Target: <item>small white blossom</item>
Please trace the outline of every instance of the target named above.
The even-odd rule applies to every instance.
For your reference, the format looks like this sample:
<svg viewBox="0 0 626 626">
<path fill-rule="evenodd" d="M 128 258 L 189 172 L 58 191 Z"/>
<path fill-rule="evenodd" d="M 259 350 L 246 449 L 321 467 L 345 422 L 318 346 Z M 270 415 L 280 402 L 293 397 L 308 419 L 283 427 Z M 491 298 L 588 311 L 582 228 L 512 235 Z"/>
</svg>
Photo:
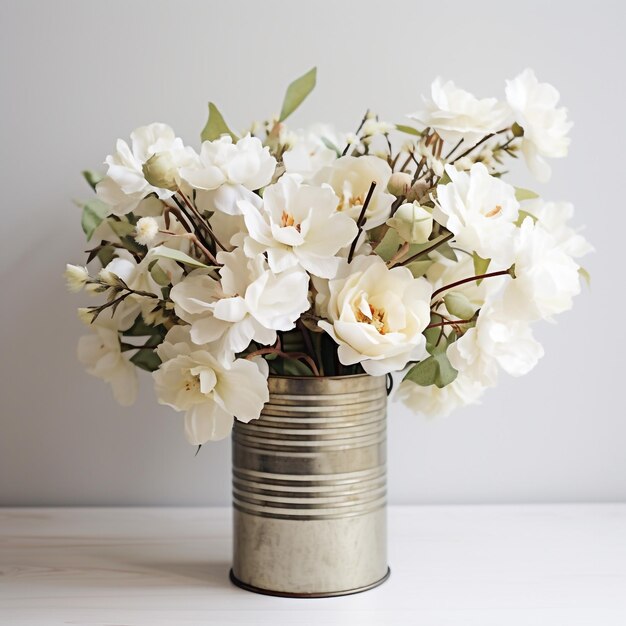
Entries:
<svg viewBox="0 0 626 626">
<path fill-rule="evenodd" d="M 66 280 L 67 288 L 70 292 L 80 292 L 85 286 L 89 278 L 89 274 L 86 267 L 69 264 L 67 264 L 64 274 Z"/>
<path fill-rule="evenodd" d="M 531 172 L 540 182 L 546 182 L 551 177 L 551 169 L 544 157 L 557 158 L 566 157 L 570 141 L 568 134 L 573 124 L 567 120 L 567 108 L 557 108 L 560 97 L 559 92 L 549 83 L 540 83 L 531 69 L 526 69 L 514 79 L 506 82 L 506 97 L 518 125 L 523 128 L 522 151 Z"/>
<path fill-rule="evenodd" d="M 142 217 L 137 222 L 135 239 L 140 245 L 148 246 L 153 242 L 159 231 L 159 225 L 155 218 L 149 217 Z"/>
<path fill-rule="evenodd" d="M 286 172 L 290 174 L 299 174 L 305 182 L 310 181 L 321 168 L 331 165 L 337 158 L 337 151 L 329 146 L 334 146 L 339 151 L 347 140 L 328 125 L 315 125 L 306 130 L 300 130 L 294 133 L 288 150 L 284 152 L 283 157 Z"/>
<path fill-rule="evenodd" d="M 419 244 L 427 242 L 433 230 L 433 217 L 431 212 L 421 206 L 416 202 L 411 203 L 404 203 L 398 208 L 393 217 L 387 220 L 387 225 L 395 229 L 403 240 L 412 244 Z"/>
</svg>

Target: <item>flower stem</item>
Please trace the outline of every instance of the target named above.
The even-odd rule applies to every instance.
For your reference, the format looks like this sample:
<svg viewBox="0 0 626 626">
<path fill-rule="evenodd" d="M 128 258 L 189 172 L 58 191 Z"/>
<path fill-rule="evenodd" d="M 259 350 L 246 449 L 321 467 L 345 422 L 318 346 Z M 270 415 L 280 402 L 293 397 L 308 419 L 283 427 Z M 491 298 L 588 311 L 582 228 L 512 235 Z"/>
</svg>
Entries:
<svg viewBox="0 0 626 626">
<path fill-rule="evenodd" d="M 357 243 L 364 226 L 365 220 L 365 214 L 377 184 L 374 180 L 372 182 L 362 207 L 356 223 L 357 223 L 358 231 L 351 245 L 348 257 L 347 262 L 350 263 L 354 255 Z"/>
<path fill-rule="evenodd" d="M 508 127 L 497 131 L 496 131 L 485 136 L 479 141 L 471 147 L 469 148 L 458 156 L 451 162 L 452 164 L 464 157 L 468 155 L 476 148 L 491 138 L 499 134 L 505 133 L 511 129 Z"/>
<path fill-rule="evenodd" d="M 414 261 L 419 259 L 419 258 L 428 254 L 436 249 L 454 237 L 454 233 L 450 233 L 442 239 L 436 242 L 427 248 L 421 251 L 409 258 L 403 261 L 401 265 L 406 265 Z"/>
<path fill-rule="evenodd" d="M 480 275 L 474 276 L 459 280 L 450 284 L 443 286 L 435 291 L 432 295 L 431 299 L 434 300 L 436 296 L 445 291 L 464 284 L 471 282 L 493 277 L 509 275 L 509 276 L 513 276 L 511 269 L 510 267 L 509 269 L 492 272 Z"/>
</svg>

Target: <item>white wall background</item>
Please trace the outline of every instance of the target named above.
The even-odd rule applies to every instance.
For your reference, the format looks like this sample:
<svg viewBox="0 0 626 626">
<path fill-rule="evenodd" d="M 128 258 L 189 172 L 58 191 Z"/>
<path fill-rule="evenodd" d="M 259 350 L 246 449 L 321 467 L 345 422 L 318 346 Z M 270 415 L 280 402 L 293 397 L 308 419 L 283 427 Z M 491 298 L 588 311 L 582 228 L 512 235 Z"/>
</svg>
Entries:
<svg viewBox="0 0 626 626">
<path fill-rule="evenodd" d="M 0 505 L 226 504 L 229 500 L 229 441 L 207 445 L 197 458 L 183 439 L 180 415 L 156 404 L 147 375 L 135 409 L 118 408 L 105 385 L 85 374 L 75 358 L 75 344 L 83 329 L 74 312 L 84 299 L 66 294 L 61 276 L 65 261 L 80 262 L 85 244 L 72 198 L 90 195 L 79 170 L 98 167 L 118 137 L 126 137 L 135 126 L 164 120 L 192 142 L 205 122 L 207 100 L 214 99 L 235 128 L 277 111 L 287 83 L 315 64 L 319 69 L 318 90 L 292 120 L 301 126 L 320 119 L 353 130 L 367 105 L 394 122 L 413 109 L 438 73 L 481 95 L 501 95 L 504 81 L 528 65 L 558 87 L 575 123 L 570 159 L 554 163 L 553 181 L 539 190 L 548 199 L 572 199 L 598 252 L 586 261 L 594 282 L 558 324 L 538 329 L 547 354 L 535 371 L 522 380 L 504 378 L 482 403 L 443 420 L 427 421 L 391 404 L 389 419 L 390 495 L 395 503 L 593 501 L 626 499 L 626 425 L 624 413 L 624 283 L 623 273 L 624 192 L 624 19 L 620 2 L 569 3 L 527 2 L 308 1 L 58 1 L 4 1 L 0 4 L 2 89 L 0 120 L 2 125 L 0 305 Z M 520 169 L 519 185 L 534 185 Z"/>
</svg>

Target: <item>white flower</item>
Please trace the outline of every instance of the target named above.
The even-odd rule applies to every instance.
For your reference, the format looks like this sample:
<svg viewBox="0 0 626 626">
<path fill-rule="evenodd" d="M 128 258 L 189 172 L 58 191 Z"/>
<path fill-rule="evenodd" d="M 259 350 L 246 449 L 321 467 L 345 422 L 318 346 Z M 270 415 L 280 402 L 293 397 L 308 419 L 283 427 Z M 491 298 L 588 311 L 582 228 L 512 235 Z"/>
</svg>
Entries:
<svg viewBox="0 0 626 626">
<path fill-rule="evenodd" d="M 452 182 L 437 187 L 437 199 L 434 215 L 435 219 L 452 232 L 459 247 L 487 259 L 492 259 L 505 267 L 509 267 L 513 252 L 512 242 L 516 229 L 515 225 L 518 215 L 519 204 L 515 197 L 515 188 L 498 178 L 491 176 L 484 165 L 478 163 L 473 165 L 469 173 L 457 171 L 453 166 L 446 166 L 446 171 Z"/>
<path fill-rule="evenodd" d="M 566 156 L 570 141 L 568 133 L 573 124 L 567 120 L 567 108 L 557 108 L 560 97 L 559 92 L 549 83 L 539 83 L 533 71 L 527 68 L 514 79 L 506 82 L 506 98 L 514 114 L 515 120 L 523 129 L 522 150 L 529 168 L 535 177 L 542 182 L 549 180 L 552 170 L 543 157 L 558 158 Z"/>
<path fill-rule="evenodd" d="M 574 258 L 579 258 L 594 250 L 593 246 L 578 232 L 567 224 L 573 216 L 574 208 L 571 203 L 563 202 L 546 202 L 539 198 L 525 201 L 521 208 L 537 220 L 540 225 L 552 235 L 559 246 L 565 253 Z"/>
<path fill-rule="evenodd" d="M 337 278 L 329 282 L 330 297 L 327 305 L 329 321 L 320 321 L 319 325 L 337 342 L 339 359 L 344 366 L 359 363 L 369 375 L 382 375 L 402 368 L 411 360 L 417 360 L 425 356 L 425 337 L 421 334 L 430 321 L 430 300 L 432 288 L 424 278 L 415 279 L 409 269 L 402 267 L 388 268 L 380 257 L 374 255 L 355 258 L 352 263 L 343 265 Z"/>
<path fill-rule="evenodd" d="M 404 203 L 398 208 L 393 217 L 387 220 L 387 225 L 395 229 L 403 240 L 409 243 L 416 244 L 425 243 L 429 239 L 433 226 L 433 220 L 432 213 L 420 206 L 416 201 L 412 203 Z"/>
<path fill-rule="evenodd" d="M 336 255 L 342 247 L 349 245 L 357 235 L 358 231 L 355 221 L 350 217 L 336 210 L 338 198 L 328 185 L 320 187 L 301 184 L 298 177 L 285 175 L 275 184 L 267 187 L 264 192 L 263 205 L 260 210 L 246 200 L 239 203 L 250 236 L 245 240 L 245 250 L 249 257 L 266 251 L 270 269 L 278 273 L 290 268 L 300 266 L 313 275 L 331 279 L 336 273 L 340 260 Z"/>
<path fill-rule="evenodd" d="M 383 121 L 380 121 L 375 118 L 369 118 L 364 122 L 361 132 L 364 137 L 368 137 L 387 134 L 391 132 L 396 128 L 395 124 Z"/>
<path fill-rule="evenodd" d="M 136 369 L 121 350 L 117 328 L 112 321 L 99 318 L 90 326 L 95 333 L 80 338 L 77 352 L 79 361 L 86 366 L 88 373 L 101 379 L 110 384 L 116 401 L 123 406 L 129 406 L 133 404 L 136 398 L 138 385 Z"/>
<path fill-rule="evenodd" d="M 181 177 L 194 188 L 201 191 L 206 198 L 200 201 L 209 201 L 214 208 L 232 215 L 239 214 L 236 201 L 251 197 L 251 192 L 269 184 L 274 174 L 276 161 L 269 151 L 269 147 L 264 147 L 259 139 L 248 135 L 233 143 L 232 138 L 226 135 L 217 140 L 203 142 L 199 157 L 193 165 L 181 169 Z"/>
<path fill-rule="evenodd" d="M 337 152 L 327 145 L 333 145 L 339 149 L 345 142 L 345 138 L 337 134 L 335 130 L 326 125 L 315 125 L 307 130 L 299 130 L 292 136 L 292 147 L 283 153 L 283 160 L 286 172 L 292 174 L 300 174 L 305 181 L 310 181 L 321 168 L 331 165 L 337 158 Z"/>
<path fill-rule="evenodd" d="M 70 292 L 80 292 L 85 286 L 89 278 L 89 274 L 86 267 L 69 264 L 67 264 L 64 274 L 66 281 L 67 287 Z"/>
<path fill-rule="evenodd" d="M 142 200 L 151 193 L 155 193 L 160 199 L 171 198 L 173 190 L 153 186 L 146 180 L 142 167 L 153 155 L 158 154 L 167 159 L 172 168 L 179 168 L 197 158 L 192 149 L 184 146 L 182 140 L 174 135 L 174 131 L 166 124 L 154 123 L 150 125 L 138 128 L 131 134 L 131 148 L 125 141 L 118 139 L 116 146 L 116 153 L 107 157 L 105 162 L 108 166 L 106 177 L 98 183 L 96 188 L 99 198 L 111 206 L 111 214 L 122 215 L 135 210 Z"/>
<path fill-rule="evenodd" d="M 157 235 L 159 230 L 159 225 L 155 218 L 149 217 L 142 217 L 137 221 L 135 239 L 139 244 L 147 246 L 153 242 Z"/>
<path fill-rule="evenodd" d="M 201 270 L 193 272 L 172 288 L 170 296 L 175 304 L 175 311 L 178 316 L 191 324 L 191 339 L 198 344 L 216 342 L 216 350 L 223 358 L 246 349 L 252 340 L 264 346 L 276 342 L 276 330 L 292 330 L 298 317 L 310 307 L 308 299 L 308 287 L 309 279 L 306 273 L 296 267 L 277 275 L 270 271 L 263 254 L 249 259 L 240 246 L 230 252 L 220 252 L 216 257 L 223 266 L 220 270 L 221 279 L 219 283 Z"/>
<path fill-rule="evenodd" d="M 223 439 L 229 435 L 235 417 L 245 422 L 258 418 L 265 402 L 270 398 L 266 381 L 267 371 L 261 373 L 260 364 L 244 359 L 235 359 L 227 364 L 219 361 L 203 346 L 194 345 L 189 338 L 189 326 L 174 326 L 156 350 L 163 363 L 153 374 L 158 402 L 170 406 L 178 411 L 185 411 L 185 432 L 189 442 L 195 445 L 201 445 L 210 440 Z"/>
<path fill-rule="evenodd" d="M 401 381 L 395 396 L 413 411 L 431 417 L 445 417 L 457 408 L 478 403 L 486 388 L 478 382 L 460 372 L 454 381 L 441 389 L 435 385 L 422 386 L 409 380 Z"/>
<path fill-rule="evenodd" d="M 533 320 L 543 318 L 548 318 L 571 308 L 573 297 L 580 292 L 579 267 L 571 257 L 560 247 L 555 239 L 538 224 L 534 224 L 531 217 L 526 217 L 518 232 L 515 248 L 515 279 L 506 281 L 503 292 L 504 313 L 510 319 Z"/>
<path fill-rule="evenodd" d="M 512 376 L 518 377 L 527 374 L 537 363 L 544 353 L 542 346 L 534 338 L 528 322 L 507 319 L 498 308 L 486 307 L 480 311 L 475 327 L 469 329 L 455 342 L 448 347 L 447 355 L 453 367 L 485 386 L 493 386 L 497 382 L 498 366 Z"/>
<path fill-rule="evenodd" d="M 332 166 L 321 169 L 313 180 L 317 184 L 329 183 L 339 198 L 338 210 L 344 212 L 355 220 L 358 218 L 372 182 L 376 182 L 376 186 L 365 214 L 366 220 L 364 228 L 368 230 L 383 224 L 390 215 L 390 209 L 396 197 L 387 192 L 387 185 L 393 171 L 385 160 L 371 155 L 358 157 L 345 156 L 336 160 Z"/>
<path fill-rule="evenodd" d="M 510 112 L 507 106 L 494 98 L 478 99 L 470 93 L 456 86 L 452 81 L 444 82 L 438 77 L 431 85 L 431 99 L 424 98 L 425 109 L 407 116 L 433 129 L 447 142 L 456 143 L 462 138 L 470 145 L 475 143 L 487 135 L 507 127 L 510 122 Z"/>
</svg>

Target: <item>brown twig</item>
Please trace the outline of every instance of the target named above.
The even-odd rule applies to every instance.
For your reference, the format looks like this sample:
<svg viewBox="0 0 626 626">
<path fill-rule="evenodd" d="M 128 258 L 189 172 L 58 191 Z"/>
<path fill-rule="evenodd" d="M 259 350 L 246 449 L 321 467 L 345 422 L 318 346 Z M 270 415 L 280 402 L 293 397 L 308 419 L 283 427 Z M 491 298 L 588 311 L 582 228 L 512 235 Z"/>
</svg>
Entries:
<svg viewBox="0 0 626 626">
<path fill-rule="evenodd" d="M 408 259 L 404 260 L 401 265 L 406 265 L 414 261 L 419 259 L 420 257 L 428 254 L 454 237 L 454 233 L 450 233 L 441 240 L 437 241 L 427 248 L 417 253 Z"/>
<path fill-rule="evenodd" d="M 513 277 L 514 276 L 511 269 L 509 269 L 492 272 L 480 275 L 474 276 L 459 280 L 447 285 L 443 286 L 435 291 L 432 295 L 431 300 L 434 300 L 436 296 L 445 291 L 453 288 L 467 283 L 484 279 L 492 277 L 503 276 L 508 275 Z"/>
<path fill-rule="evenodd" d="M 350 263 L 354 255 L 357 243 L 363 229 L 366 219 L 365 214 L 377 184 L 374 180 L 372 182 L 366 197 L 357 220 L 357 225 L 358 229 L 357 234 L 352 242 L 348 257 L 347 262 Z"/>
<path fill-rule="evenodd" d="M 320 376 L 319 370 L 311 357 L 305 353 L 299 352 L 293 352 L 287 353 L 272 347 L 260 349 L 248 354 L 245 358 L 249 360 L 256 356 L 261 356 L 265 354 L 275 354 L 278 356 L 285 358 L 306 361 L 315 376 Z"/>
</svg>

